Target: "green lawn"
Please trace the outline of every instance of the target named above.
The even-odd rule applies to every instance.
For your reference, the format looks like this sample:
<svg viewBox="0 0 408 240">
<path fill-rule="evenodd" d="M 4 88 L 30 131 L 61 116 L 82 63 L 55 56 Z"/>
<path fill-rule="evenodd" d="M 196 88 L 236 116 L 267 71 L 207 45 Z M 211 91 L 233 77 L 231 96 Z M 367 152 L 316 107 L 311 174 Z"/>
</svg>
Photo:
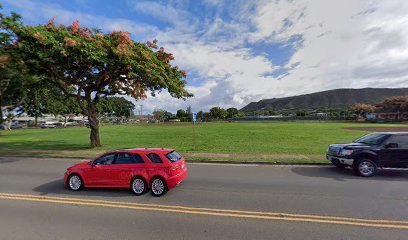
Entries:
<svg viewBox="0 0 408 240">
<path fill-rule="evenodd" d="M 103 148 L 97 150 L 107 150 L 136 147 L 163 147 L 174 148 L 181 152 L 216 153 L 276 154 L 324 154 L 329 143 L 348 142 L 368 133 L 360 131 L 343 130 L 344 127 L 361 126 L 402 126 L 393 124 L 333 123 L 324 123 L 274 122 L 264 123 L 252 122 L 250 123 L 211 123 L 197 124 L 195 129 L 196 135 L 196 148 L 193 144 L 193 130 L 192 125 L 179 124 L 173 125 L 163 125 L 101 126 L 101 137 Z M 68 128 L 66 129 L 32 129 L 9 131 L 2 131 L 0 137 L 0 149 L 25 149 L 48 150 L 89 150 L 89 128 Z"/>
</svg>

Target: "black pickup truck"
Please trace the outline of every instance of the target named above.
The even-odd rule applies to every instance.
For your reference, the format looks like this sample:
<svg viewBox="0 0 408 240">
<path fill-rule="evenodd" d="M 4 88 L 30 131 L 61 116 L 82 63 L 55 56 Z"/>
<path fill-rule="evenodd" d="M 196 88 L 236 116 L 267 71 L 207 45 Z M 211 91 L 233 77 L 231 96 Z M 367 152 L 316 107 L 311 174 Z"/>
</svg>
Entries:
<svg viewBox="0 0 408 240">
<path fill-rule="evenodd" d="M 330 144 L 325 157 L 332 162 L 336 166 L 340 168 L 351 167 L 357 175 L 367 177 L 374 176 L 376 173 L 378 168 L 408 168 L 408 132 L 385 132 L 381 133 L 373 133 L 362 137 L 351 143 L 343 144 Z"/>
</svg>

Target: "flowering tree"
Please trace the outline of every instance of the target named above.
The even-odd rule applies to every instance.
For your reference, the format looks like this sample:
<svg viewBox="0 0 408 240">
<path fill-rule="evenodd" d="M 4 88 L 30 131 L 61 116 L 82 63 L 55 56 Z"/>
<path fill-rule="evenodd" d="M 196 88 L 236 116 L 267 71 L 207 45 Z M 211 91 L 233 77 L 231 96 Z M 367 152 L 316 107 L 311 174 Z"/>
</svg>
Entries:
<svg viewBox="0 0 408 240">
<path fill-rule="evenodd" d="M 358 115 L 358 117 L 364 116 L 364 115 L 375 112 L 376 109 L 375 106 L 369 104 L 357 103 L 351 109 L 352 112 Z"/>
<path fill-rule="evenodd" d="M 385 98 L 383 102 L 379 104 L 379 109 L 380 107 L 381 111 L 390 112 L 396 112 L 396 120 L 399 120 L 401 116 L 400 117 L 401 112 L 403 112 L 408 111 L 408 96 L 395 96 L 393 97 Z"/>
<path fill-rule="evenodd" d="M 71 26 L 56 25 L 52 19 L 46 25 L 32 26 L 26 26 L 20 22 L 2 21 L 3 25 L 15 34 L 19 52 L 29 69 L 38 74 L 45 74 L 53 83 L 67 94 L 75 96 L 80 106 L 83 106 L 83 113 L 88 116 L 91 131 L 90 136 L 91 147 L 100 147 L 99 124 L 97 116 L 96 105 L 102 97 L 112 95 L 128 95 L 137 100 L 145 98 L 149 92 L 153 96 L 165 88 L 172 97 L 184 99 L 193 95 L 185 90 L 186 82 L 186 73 L 170 63 L 174 59 L 173 55 L 157 45 L 157 41 L 142 43 L 131 40 L 129 32 L 117 31 L 105 34 L 98 30 L 81 27 L 78 21 L 73 22 Z M 75 88 L 74 94 L 65 90 Z"/>
<path fill-rule="evenodd" d="M 26 72 L 23 65 L 17 55 L 13 50 L 16 47 L 15 42 L 14 34 L 6 29 L 3 23 L 3 20 L 10 23 L 15 23 L 20 20 L 20 16 L 14 13 L 9 16 L 6 16 L 0 12 L 0 33 L 0 125 L 3 121 L 3 118 L 6 117 L 7 122 L 11 124 L 12 114 L 7 114 L 3 117 L 3 110 L 10 112 L 17 106 L 19 106 L 23 100 L 25 86 L 23 83 L 31 77 L 24 74 Z M 0 2 L 0 10 L 3 8 Z"/>
<path fill-rule="evenodd" d="M 393 112 L 399 112 L 408 111 L 408 96 L 395 96 L 393 97 L 385 98 L 383 102 L 379 104 L 379 108 L 380 107 L 382 111 Z"/>
</svg>

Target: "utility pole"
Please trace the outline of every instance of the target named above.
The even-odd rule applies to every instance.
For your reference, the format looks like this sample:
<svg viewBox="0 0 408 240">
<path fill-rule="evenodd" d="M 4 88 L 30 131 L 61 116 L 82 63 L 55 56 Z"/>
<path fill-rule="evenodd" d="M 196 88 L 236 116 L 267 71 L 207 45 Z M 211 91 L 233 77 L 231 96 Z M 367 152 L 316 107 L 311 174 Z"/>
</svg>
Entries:
<svg viewBox="0 0 408 240">
<path fill-rule="evenodd" d="M 144 115 L 143 114 L 143 105 L 139 105 L 140 109 L 140 116 Z"/>
<path fill-rule="evenodd" d="M 193 125 L 193 144 L 194 150 L 196 150 L 196 146 L 195 133 L 195 125 L 197 117 L 197 112 L 192 112 L 192 115 L 193 119 L 192 117 Z"/>
</svg>

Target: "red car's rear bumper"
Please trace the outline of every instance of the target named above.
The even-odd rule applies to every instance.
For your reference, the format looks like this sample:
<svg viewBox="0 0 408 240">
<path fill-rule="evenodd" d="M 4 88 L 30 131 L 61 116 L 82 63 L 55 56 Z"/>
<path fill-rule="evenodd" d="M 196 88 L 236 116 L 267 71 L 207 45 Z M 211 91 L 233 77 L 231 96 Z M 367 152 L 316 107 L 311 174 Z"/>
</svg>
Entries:
<svg viewBox="0 0 408 240">
<path fill-rule="evenodd" d="M 169 189 L 171 189 L 173 188 L 184 180 L 188 175 L 188 170 L 187 165 L 182 172 L 177 175 L 174 176 L 167 179 L 167 184 Z"/>
</svg>

